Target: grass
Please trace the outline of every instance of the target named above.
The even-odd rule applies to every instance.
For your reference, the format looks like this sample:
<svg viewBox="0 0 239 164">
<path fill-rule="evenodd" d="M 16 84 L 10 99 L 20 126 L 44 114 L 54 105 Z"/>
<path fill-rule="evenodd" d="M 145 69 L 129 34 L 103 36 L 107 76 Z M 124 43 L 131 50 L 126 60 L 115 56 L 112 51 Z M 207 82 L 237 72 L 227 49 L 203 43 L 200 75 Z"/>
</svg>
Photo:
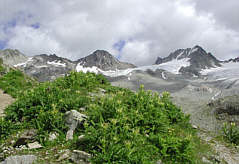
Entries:
<svg viewBox="0 0 239 164">
<path fill-rule="evenodd" d="M 0 143 L 9 141 L 10 145 L 10 138 L 19 131 L 26 129 L 33 128 L 38 130 L 37 140 L 45 147 L 37 152 L 43 161 L 50 156 L 54 156 L 56 150 L 68 149 L 72 150 L 79 149 L 94 155 L 92 156 L 91 163 L 154 163 L 160 159 L 165 163 L 200 163 L 201 157 L 207 149 L 206 146 L 201 149 L 202 145 L 196 135 L 196 131 L 191 126 L 189 122 L 189 116 L 184 115 L 179 107 L 175 106 L 172 102 L 169 93 L 163 93 L 161 97 L 157 94 L 144 90 L 143 86 L 135 93 L 129 90 L 111 86 L 109 82 L 101 75 L 96 75 L 92 73 L 72 72 L 68 76 L 62 77 L 52 82 L 47 82 L 37 85 L 33 88 L 29 86 L 22 91 L 22 82 L 12 83 L 12 93 L 16 91 L 17 101 L 6 109 L 6 117 L 0 120 Z M 78 110 L 83 107 L 87 110 L 83 113 L 87 115 L 88 119 L 80 126 L 74 134 L 74 140 L 69 142 L 65 140 L 65 136 L 67 129 L 64 120 L 64 112 L 71 110 Z M 55 141 L 49 141 L 48 137 L 51 132 L 58 132 L 61 136 Z M 5 77 L 5 81 L 15 81 L 11 78 L 13 74 L 8 75 Z M 79 141 L 76 137 L 83 134 L 86 136 L 83 140 Z M 57 157 L 53 157 L 48 160 L 56 162 Z M 105 94 L 100 93 L 100 89 L 105 89 Z M 24 77 L 16 72 L 17 77 Z M 48 156 L 43 154 L 49 152 Z M 96 93 L 93 97 L 91 93 Z"/>
</svg>

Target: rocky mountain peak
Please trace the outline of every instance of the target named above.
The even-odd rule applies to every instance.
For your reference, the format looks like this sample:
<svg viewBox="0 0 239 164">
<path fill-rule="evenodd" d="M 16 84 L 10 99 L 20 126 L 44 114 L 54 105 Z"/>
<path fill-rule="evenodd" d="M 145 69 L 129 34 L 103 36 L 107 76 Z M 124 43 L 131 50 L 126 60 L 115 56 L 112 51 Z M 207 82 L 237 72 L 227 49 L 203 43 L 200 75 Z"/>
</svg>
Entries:
<svg viewBox="0 0 239 164">
<path fill-rule="evenodd" d="M 26 56 L 18 50 L 16 49 L 12 50 L 14 49 L 6 49 L 4 50 L 0 50 L 0 58 L 2 58 L 4 63 L 5 64 L 10 65 L 14 65 L 20 63 L 22 63 L 28 60 L 28 57 Z"/>
<path fill-rule="evenodd" d="M 170 53 L 168 57 L 162 58 L 158 57 L 155 63 L 155 64 L 159 64 L 166 63 L 172 61 L 178 61 L 183 59 L 188 61 L 189 62 L 189 66 L 185 67 L 180 67 L 182 68 L 178 71 L 184 74 L 191 74 L 198 75 L 201 70 L 204 69 L 213 67 L 220 66 L 220 61 L 216 59 L 217 58 L 210 53 L 207 53 L 201 46 L 197 45 L 192 48 L 180 49 L 179 49 L 171 53 Z"/>
<path fill-rule="evenodd" d="M 136 67 L 132 64 L 127 63 L 123 62 L 121 62 L 116 58 L 108 52 L 104 50 L 97 50 L 90 54 L 90 55 L 80 59 L 77 61 L 78 65 L 85 67 L 94 67 L 94 66 L 100 69 L 106 71 L 111 70 L 122 69 L 132 68 Z"/>
</svg>

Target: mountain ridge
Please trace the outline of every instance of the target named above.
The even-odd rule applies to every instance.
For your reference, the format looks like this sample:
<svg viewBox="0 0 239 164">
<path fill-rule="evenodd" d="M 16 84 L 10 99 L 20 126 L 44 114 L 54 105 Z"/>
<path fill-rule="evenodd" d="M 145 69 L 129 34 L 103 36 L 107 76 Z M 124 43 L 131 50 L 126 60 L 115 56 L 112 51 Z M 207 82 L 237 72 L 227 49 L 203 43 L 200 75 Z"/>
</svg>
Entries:
<svg viewBox="0 0 239 164">
<path fill-rule="evenodd" d="M 209 52 L 207 52 L 201 47 L 197 45 L 192 48 L 180 49 L 179 49 L 171 53 L 167 57 L 163 58 L 158 57 L 155 63 L 156 64 L 161 64 L 169 62 L 173 60 L 176 60 L 189 59 L 186 61 L 190 63 L 189 64 L 188 66 L 182 66 L 179 70 L 179 72 L 183 74 L 196 75 L 200 75 L 200 71 L 203 69 L 213 68 L 216 67 L 220 67 L 221 65 L 219 60 Z"/>
</svg>

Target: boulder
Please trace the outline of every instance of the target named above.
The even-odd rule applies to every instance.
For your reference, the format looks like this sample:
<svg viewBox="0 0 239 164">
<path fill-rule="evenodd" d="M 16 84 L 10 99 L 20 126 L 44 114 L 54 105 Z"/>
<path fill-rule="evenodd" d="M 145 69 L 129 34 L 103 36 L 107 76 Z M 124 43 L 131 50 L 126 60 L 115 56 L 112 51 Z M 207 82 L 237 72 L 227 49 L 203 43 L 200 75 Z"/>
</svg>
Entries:
<svg viewBox="0 0 239 164">
<path fill-rule="evenodd" d="M 33 142 L 35 143 L 28 143 L 27 145 L 29 149 L 35 149 L 42 148 L 42 144 L 41 146 L 38 142 Z"/>
<path fill-rule="evenodd" d="M 8 157 L 2 162 L 0 164 L 30 164 L 34 163 L 37 159 L 37 157 L 33 155 L 24 155 L 20 156 L 16 155 L 18 156 L 12 156 Z"/>
<path fill-rule="evenodd" d="M 90 163 L 89 160 L 91 157 L 91 155 L 83 151 L 77 150 L 73 150 L 72 157 L 71 155 L 71 160 L 76 163 L 83 164 L 88 164 Z"/>
<path fill-rule="evenodd" d="M 18 147 L 22 145 L 25 145 L 29 142 L 34 140 L 36 135 L 37 135 L 37 130 L 35 129 L 28 129 L 30 130 L 26 130 L 21 134 L 20 135 L 20 136 L 17 140 L 14 145 L 14 147 Z"/>
<path fill-rule="evenodd" d="M 54 132 L 55 133 L 50 133 L 49 136 L 49 141 L 54 141 L 52 140 L 58 139 L 56 138 L 60 135 L 58 133 Z"/>
<path fill-rule="evenodd" d="M 78 125 L 82 123 L 87 117 L 86 115 L 82 114 L 75 110 L 72 110 L 65 113 L 65 120 L 67 127 L 68 125 L 69 130 L 67 132 L 66 139 L 69 140 L 69 139 L 73 139 L 74 130 L 76 129 Z"/>
</svg>

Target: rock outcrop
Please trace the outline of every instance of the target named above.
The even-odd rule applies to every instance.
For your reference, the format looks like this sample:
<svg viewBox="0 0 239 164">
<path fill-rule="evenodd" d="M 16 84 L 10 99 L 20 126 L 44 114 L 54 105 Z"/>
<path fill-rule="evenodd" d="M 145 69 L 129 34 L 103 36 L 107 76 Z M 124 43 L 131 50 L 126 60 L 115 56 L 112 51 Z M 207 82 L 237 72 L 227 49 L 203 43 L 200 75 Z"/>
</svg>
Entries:
<svg viewBox="0 0 239 164">
<path fill-rule="evenodd" d="M 38 158 L 34 155 L 24 155 L 20 156 L 16 155 L 18 156 L 11 156 L 7 158 L 2 162 L 0 162 L 0 164 L 33 164 L 37 159 Z"/>
<path fill-rule="evenodd" d="M 80 123 L 82 123 L 87 117 L 86 115 L 82 114 L 75 110 L 72 110 L 65 113 L 65 120 L 66 124 L 69 129 L 67 132 L 66 137 L 67 140 L 72 140 L 73 138 L 74 131 Z"/>
</svg>

